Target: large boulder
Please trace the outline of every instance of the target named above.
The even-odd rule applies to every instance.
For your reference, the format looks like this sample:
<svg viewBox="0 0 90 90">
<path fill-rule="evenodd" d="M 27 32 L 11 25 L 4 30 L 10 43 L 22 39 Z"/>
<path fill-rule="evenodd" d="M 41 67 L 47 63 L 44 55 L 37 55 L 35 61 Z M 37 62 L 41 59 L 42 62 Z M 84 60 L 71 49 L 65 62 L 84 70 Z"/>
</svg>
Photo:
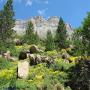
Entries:
<svg viewBox="0 0 90 90">
<path fill-rule="evenodd" d="M 36 65 L 42 62 L 41 60 L 41 56 L 39 55 L 30 54 L 29 57 L 30 61 L 30 65 Z"/>
<path fill-rule="evenodd" d="M 30 61 L 30 65 L 36 65 L 37 64 L 35 58 L 37 57 L 33 54 L 30 54 L 29 57 Z"/>
<path fill-rule="evenodd" d="M 36 45 L 32 45 L 29 50 L 30 50 L 30 53 L 33 54 L 39 52 L 39 50 L 37 46 Z"/>
<path fill-rule="evenodd" d="M 18 64 L 18 77 L 22 79 L 27 79 L 28 78 L 29 70 L 29 62 L 27 61 L 19 61 Z"/>
<path fill-rule="evenodd" d="M 11 52 L 9 51 L 8 51 L 4 53 L 3 52 L 2 57 L 3 57 L 7 59 L 8 60 L 9 60 L 11 56 Z"/>
<path fill-rule="evenodd" d="M 71 56 L 66 52 L 63 52 L 65 53 L 62 53 L 62 57 L 63 59 L 67 59 Z"/>
<path fill-rule="evenodd" d="M 27 53 L 25 51 L 21 51 L 19 55 L 19 60 L 23 60 L 27 58 Z"/>
<path fill-rule="evenodd" d="M 47 56 L 43 56 L 36 54 L 37 55 L 33 54 L 30 54 L 29 57 L 30 61 L 30 65 L 36 65 L 40 63 L 47 63 L 49 65 L 53 63 L 54 61 L 51 57 Z"/>
<path fill-rule="evenodd" d="M 35 58 L 37 62 L 37 64 L 41 63 L 42 62 L 41 57 L 40 55 L 36 55 L 36 58 Z"/>
<path fill-rule="evenodd" d="M 15 42 L 16 46 L 19 46 L 23 44 L 23 41 L 19 39 L 14 39 L 14 44 Z"/>
<path fill-rule="evenodd" d="M 42 56 L 41 58 L 41 62 L 44 63 L 45 63 L 49 66 L 54 63 L 54 61 L 51 57 L 47 56 Z"/>
</svg>

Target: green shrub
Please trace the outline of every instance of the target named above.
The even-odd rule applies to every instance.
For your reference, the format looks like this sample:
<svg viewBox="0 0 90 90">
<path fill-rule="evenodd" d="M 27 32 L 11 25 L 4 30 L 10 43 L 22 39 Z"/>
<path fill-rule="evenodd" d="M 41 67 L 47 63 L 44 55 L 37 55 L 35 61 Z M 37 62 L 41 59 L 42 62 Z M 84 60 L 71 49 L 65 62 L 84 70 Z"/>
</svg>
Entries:
<svg viewBox="0 0 90 90">
<path fill-rule="evenodd" d="M 6 69 L 7 68 L 8 69 L 14 66 L 13 65 L 10 61 L 9 61 L 4 58 L 0 58 L 0 69 Z"/>
<path fill-rule="evenodd" d="M 79 61 L 75 66 L 70 68 L 70 73 L 69 78 L 70 76 L 70 82 L 69 80 L 68 84 L 72 89 L 73 90 L 89 90 L 90 85 L 89 87 L 90 83 L 90 61 L 86 59 L 83 59 L 79 60 Z"/>
<path fill-rule="evenodd" d="M 56 59 L 54 64 L 51 65 L 51 69 L 52 67 L 54 71 L 58 71 L 56 70 L 62 71 L 66 71 L 75 64 L 71 63 L 68 63 L 66 62 L 62 59 Z"/>
<path fill-rule="evenodd" d="M 59 55 L 58 54 L 56 50 L 52 50 L 54 51 L 47 51 L 47 55 L 51 57 Z"/>
<path fill-rule="evenodd" d="M 7 49 L 10 50 L 12 55 L 18 57 L 20 52 L 26 50 L 24 51 L 29 50 L 30 46 L 30 45 L 25 44 L 21 46 L 15 46 L 11 48 Z"/>
<path fill-rule="evenodd" d="M 23 90 L 21 89 L 28 90 L 37 90 L 37 88 L 34 83 L 29 83 L 28 81 L 24 80 L 20 79 L 22 80 L 18 79 L 16 82 L 16 86 L 17 90 Z"/>
<path fill-rule="evenodd" d="M 8 70 L 8 69 L 5 69 L 0 71 L 0 88 L 4 88 L 5 89 L 5 88 L 8 88 L 9 86 L 14 86 L 15 78 L 16 78 L 16 69 L 15 68 L 12 68 Z M 11 83 L 13 81 L 13 83 Z M 15 77 L 15 78 L 14 78 Z M 14 80 L 13 80 L 14 79 Z"/>
<path fill-rule="evenodd" d="M 68 79 L 68 73 L 64 71 L 61 71 L 61 69 L 59 70 L 54 70 L 52 67 L 48 68 L 47 68 L 45 64 L 38 64 L 37 66 L 30 68 L 29 79 L 30 83 L 34 83 L 39 89 L 42 88 L 47 88 L 47 90 L 54 90 L 55 85 L 58 83 L 60 83 L 64 85 L 65 83 Z M 67 71 L 67 68 L 66 69 Z"/>
</svg>

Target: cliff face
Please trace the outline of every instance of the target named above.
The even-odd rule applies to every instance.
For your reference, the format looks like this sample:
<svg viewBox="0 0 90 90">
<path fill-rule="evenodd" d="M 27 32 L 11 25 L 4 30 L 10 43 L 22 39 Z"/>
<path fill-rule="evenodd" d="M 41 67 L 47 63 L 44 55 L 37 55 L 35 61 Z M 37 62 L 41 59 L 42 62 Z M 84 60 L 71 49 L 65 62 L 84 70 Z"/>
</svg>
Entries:
<svg viewBox="0 0 90 90">
<path fill-rule="evenodd" d="M 26 26 L 28 21 L 31 21 L 33 23 L 34 27 L 34 31 L 37 31 L 37 33 L 42 40 L 42 38 L 45 39 L 46 37 L 47 31 L 50 30 L 51 30 L 52 34 L 54 35 L 57 28 L 58 27 L 59 17 L 51 17 L 47 20 L 45 19 L 41 16 L 36 16 L 38 17 L 34 17 L 30 19 L 25 21 L 23 20 L 16 20 L 16 21 L 14 29 L 15 30 L 17 34 L 21 35 L 25 34 Z M 72 34 L 73 32 L 73 30 L 71 26 L 72 25 L 66 24 L 66 27 L 67 33 L 70 39 Z"/>
</svg>

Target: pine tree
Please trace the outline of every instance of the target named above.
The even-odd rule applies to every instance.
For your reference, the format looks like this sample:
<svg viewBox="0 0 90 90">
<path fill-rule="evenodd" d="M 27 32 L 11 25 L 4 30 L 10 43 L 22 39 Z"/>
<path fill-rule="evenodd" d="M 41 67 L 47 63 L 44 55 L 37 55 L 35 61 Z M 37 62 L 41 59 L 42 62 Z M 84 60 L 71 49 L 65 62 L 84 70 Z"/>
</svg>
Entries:
<svg viewBox="0 0 90 90">
<path fill-rule="evenodd" d="M 14 27 L 15 21 L 14 17 L 13 4 L 13 0 L 8 0 L 5 6 L 4 7 L 4 17 L 5 21 L 3 22 L 5 22 L 6 36 L 8 40 L 12 39 L 13 29 L 12 28 Z"/>
<path fill-rule="evenodd" d="M 53 37 L 51 31 L 47 31 L 47 35 L 46 44 L 46 51 L 50 51 L 54 49 L 55 47 L 55 45 Z"/>
<path fill-rule="evenodd" d="M 33 28 L 34 29 L 32 22 L 30 22 L 32 21 L 28 22 L 26 33 L 26 34 L 29 38 L 30 34 L 34 33 L 33 32 Z"/>
<path fill-rule="evenodd" d="M 32 44 L 34 40 L 34 36 L 33 27 L 34 29 L 32 22 L 31 21 L 29 22 L 28 23 L 26 31 L 25 38 L 27 44 Z"/>
<path fill-rule="evenodd" d="M 39 44 L 40 42 L 39 36 L 38 35 L 36 30 L 35 34 L 35 38 L 34 36 L 35 40 L 35 44 Z"/>
<path fill-rule="evenodd" d="M 5 3 L 4 7 L 2 11 L 0 11 L 0 21 L 1 19 L 0 24 L 0 32 L 1 36 L 0 37 L 2 41 L 6 46 L 6 47 L 10 46 L 13 40 L 12 36 L 13 34 L 13 29 L 12 28 L 14 27 L 15 21 L 14 17 L 13 4 L 13 0 L 7 0 L 6 5 Z"/>
<path fill-rule="evenodd" d="M 56 46 L 60 49 L 66 48 L 66 43 L 67 33 L 66 29 L 65 24 L 62 18 L 60 18 L 58 25 L 58 27 L 56 31 L 55 42 L 56 42 Z"/>
<path fill-rule="evenodd" d="M 3 11 L 0 11 L 0 41 L 4 40 L 3 39 Z"/>
<path fill-rule="evenodd" d="M 27 44 L 38 44 L 39 40 L 39 38 L 36 31 L 35 33 L 34 31 L 34 27 L 32 22 L 30 21 L 29 21 L 27 26 L 26 33 L 24 39 L 25 40 Z"/>
</svg>

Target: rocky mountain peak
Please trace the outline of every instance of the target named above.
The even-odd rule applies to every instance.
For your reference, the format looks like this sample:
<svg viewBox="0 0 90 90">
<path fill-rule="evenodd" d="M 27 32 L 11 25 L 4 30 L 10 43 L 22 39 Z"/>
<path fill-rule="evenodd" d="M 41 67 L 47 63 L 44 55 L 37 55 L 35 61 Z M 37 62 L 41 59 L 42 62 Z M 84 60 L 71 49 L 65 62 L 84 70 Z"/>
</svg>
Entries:
<svg viewBox="0 0 90 90">
<path fill-rule="evenodd" d="M 34 27 L 34 31 L 37 31 L 37 33 L 42 40 L 42 38 L 45 39 L 46 37 L 47 32 L 49 29 L 52 33 L 54 35 L 57 28 L 58 27 L 59 17 L 56 16 L 50 17 L 46 20 L 44 17 L 40 16 L 35 16 L 37 17 L 33 17 L 27 20 L 16 20 L 14 30 L 15 30 L 17 34 L 21 35 L 25 34 L 27 22 L 30 21 L 33 23 Z M 66 25 L 67 32 L 70 37 L 71 37 L 71 36 L 73 32 L 73 30 L 70 24 L 66 23 L 65 25 Z"/>
</svg>

